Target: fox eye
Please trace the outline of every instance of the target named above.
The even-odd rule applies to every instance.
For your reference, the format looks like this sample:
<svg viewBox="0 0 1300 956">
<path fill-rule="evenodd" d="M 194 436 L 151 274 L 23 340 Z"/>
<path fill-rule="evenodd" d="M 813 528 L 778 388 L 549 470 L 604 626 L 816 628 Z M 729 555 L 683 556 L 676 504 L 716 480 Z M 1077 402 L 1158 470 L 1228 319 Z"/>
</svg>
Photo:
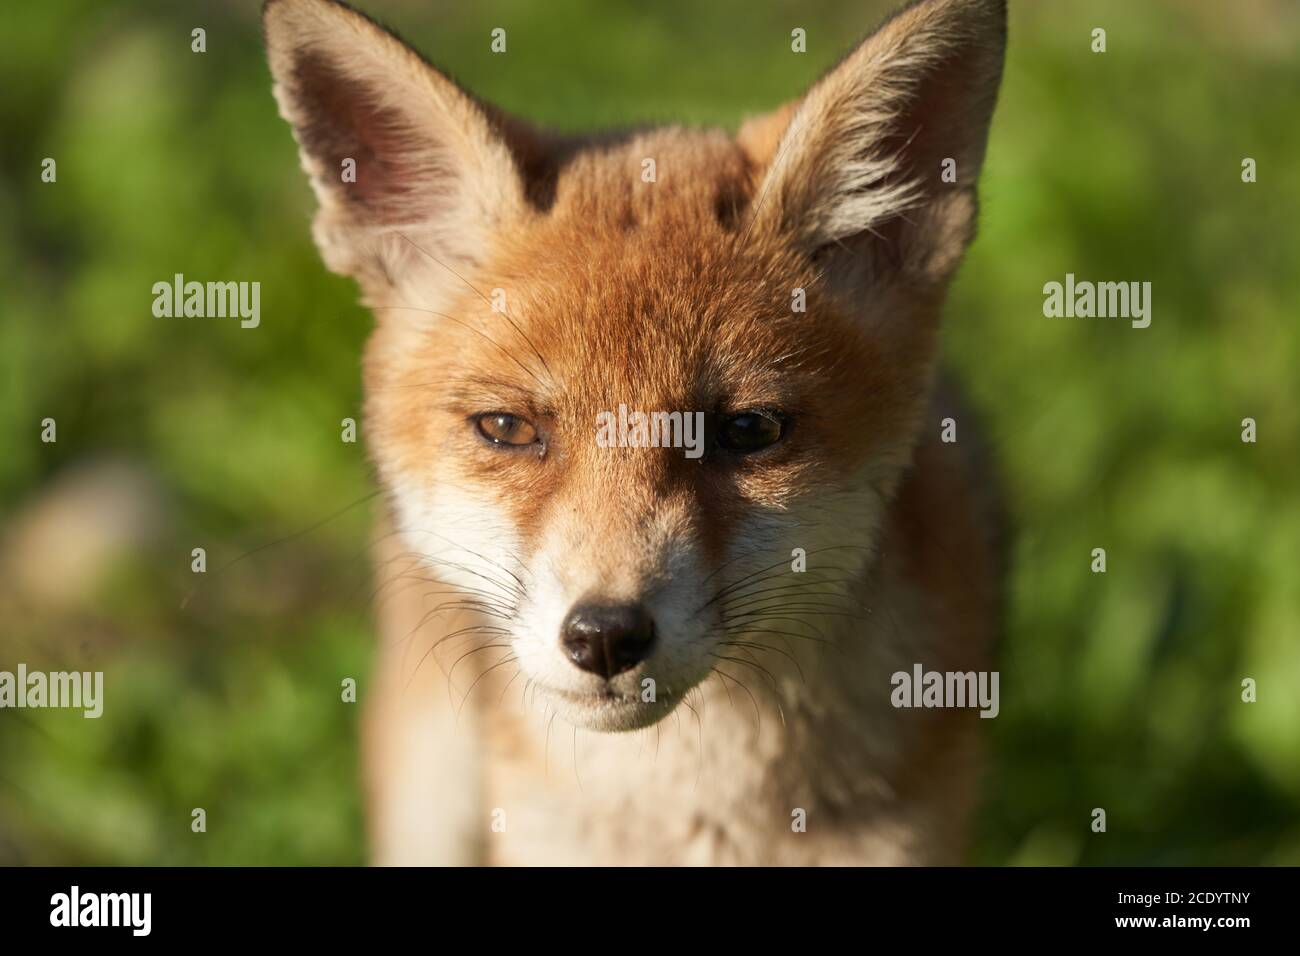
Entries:
<svg viewBox="0 0 1300 956">
<path fill-rule="evenodd" d="M 535 443 L 538 439 L 536 428 L 526 419 L 507 413 L 493 412 L 478 415 L 475 420 L 476 428 L 481 435 L 493 444 L 513 446 L 525 446 Z"/>
<path fill-rule="evenodd" d="M 725 450 L 739 454 L 744 454 L 758 451 L 779 441 L 785 428 L 781 419 L 770 413 L 754 411 L 747 411 L 725 418 L 721 423 L 717 433 L 717 442 Z"/>
</svg>

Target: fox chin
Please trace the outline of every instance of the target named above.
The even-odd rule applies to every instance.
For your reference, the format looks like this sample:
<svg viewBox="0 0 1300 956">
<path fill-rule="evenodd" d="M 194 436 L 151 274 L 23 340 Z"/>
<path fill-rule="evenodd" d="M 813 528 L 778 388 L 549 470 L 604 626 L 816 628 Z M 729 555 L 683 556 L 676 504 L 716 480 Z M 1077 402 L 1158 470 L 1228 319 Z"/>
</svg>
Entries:
<svg viewBox="0 0 1300 956">
<path fill-rule="evenodd" d="M 975 232 L 977 185 L 1001 75 L 1007 27 L 1004 0 L 922 0 L 899 10 L 799 97 L 728 131 L 671 126 L 575 135 L 552 133 L 472 96 L 385 28 L 335 0 L 270 0 L 263 15 L 274 93 L 318 203 L 312 232 L 327 268 L 355 279 L 376 320 L 364 354 L 364 435 L 386 501 L 374 533 L 379 641 L 362 736 L 371 856 L 377 864 L 924 864 L 960 862 L 978 785 L 980 713 L 960 699 L 906 708 L 891 700 L 895 673 L 973 676 L 988 673 L 1000 615 L 1002 573 L 997 497 L 973 421 L 941 371 L 940 322 L 947 289 Z"/>
</svg>

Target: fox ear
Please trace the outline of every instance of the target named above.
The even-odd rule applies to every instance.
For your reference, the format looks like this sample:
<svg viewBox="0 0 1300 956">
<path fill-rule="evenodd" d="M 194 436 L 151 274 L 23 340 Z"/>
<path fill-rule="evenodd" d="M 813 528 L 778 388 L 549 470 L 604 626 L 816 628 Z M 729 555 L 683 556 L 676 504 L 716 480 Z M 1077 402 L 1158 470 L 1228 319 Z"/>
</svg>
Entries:
<svg viewBox="0 0 1300 956">
<path fill-rule="evenodd" d="M 852 255 L 854 268 L 876 274 L 883 268 L 902 269 L 919 278 L 941 281 L 952 274 L 973 232 L 976 184 L 1001 75 L 1006 35 L 1005 0 L 922 0 L 896 14 L 811 88 L 803 99 L 741 128 L 740 142 L 764 169 L 755 197 L 752 229 L 777 234 L 808 252 Z"/>
<path fill-rule="evenodd" d="M 312 231 L 328 268 L 359 279 L 367 293 L 426 268 L 445 273 L 482 257 L 493 230 L 526 208 L 524 181 L 508 135 L 517 136 L 520 151 L 529 147 L 527 129 L 482 106 L 393 35 L 360 14 L 332 0 L 268 0 L 263 13 L 265 40 L 280 113 L 291 125 L 320 208 Z"/>
</svg>

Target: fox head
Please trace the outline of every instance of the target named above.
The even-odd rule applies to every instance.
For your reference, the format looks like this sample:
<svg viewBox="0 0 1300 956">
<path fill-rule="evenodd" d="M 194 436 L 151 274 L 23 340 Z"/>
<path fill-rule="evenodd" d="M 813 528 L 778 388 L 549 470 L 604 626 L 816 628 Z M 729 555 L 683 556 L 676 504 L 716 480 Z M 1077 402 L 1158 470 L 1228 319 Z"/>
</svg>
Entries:
<svg viewBox="0 0 1300 956">
<path fill-rule="evenodd" d="M 743 648 L 826 634 L 820 624 L 861 613 L 853 590 L 870 563 L 881 520 L 918 439 L 935 367 L 941 300 L 974 229 L 977 181 L 1002 67 L 1005 32 L 1004 0 L 923 0 L 896 14 L 795 101 L 743 125 L 737 134 L 671 127 L 578 138 L 549 134 L 474 98 L 384 29 L 333 0 L 271 0 L 263 17 L 276 98 L 293 131 L 319 204 L 313 232 L 328 267 L 356 279 L 378 320 L 366 354 L 366 429 L 372 455 L 406 546 L 481 613 L 539 693 L 576 725 L 613 731 L 651 725 Z"/>
</svg>

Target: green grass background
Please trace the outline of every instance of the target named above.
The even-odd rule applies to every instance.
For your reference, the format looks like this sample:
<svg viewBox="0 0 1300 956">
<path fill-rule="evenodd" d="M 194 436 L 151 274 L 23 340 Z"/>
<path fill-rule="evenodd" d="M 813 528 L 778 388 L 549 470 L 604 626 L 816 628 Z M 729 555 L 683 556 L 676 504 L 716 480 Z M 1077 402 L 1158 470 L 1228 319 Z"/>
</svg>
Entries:
<svg viewBox="0 0 1300 956">
<path fill-rule="evenodd" d="M 255 3 L 49 0 L 7 6 L 0 49 L 0 533 L 13 529 L 69 476 L 99 461 L 128 462 L 154 483 L 155 530 L 52 598 L 0 583 L 0 664 L 106 670 L 108 707 L 98 722 L 59 711 L 0 711 L 0 862 L 145 864 L 356 863 L 364 860 L 354 708 L 338 700 L 341 677 L 366 678 L 370 644 L 366 503 L 313 526 L 373 490 L 360 446 L 339 442 L 338 420 L 359 413 L 358 353 L 370 323 L 350 282 L 325 272 L 308 237 L 311 197 L 269 92 Z M 991 427 L 1017 529 L 1009 627 L 1002 654 L 1002 716 L 988 723 L 992 756 L 972 859 L 993 864 L 1300 863 L 1300 468 L 1297 305 L 1300 301 L 1300 8 L 1284 0 L 1012 1 L 1011 49 L 984 175 L 982 228 L 948 304 L 948 351 Z M 372 1 L 362 4 L 481 95 L 537 120 L 567 128 L 669 119 L 728 126 L 797 94 L 888 8 L 883 2 Z M 1064 276 L 1154 283 L 1153 325 L 1141 332 L 1114 321 L 1044 319 L 1041 287 Z M 262 282 L 262 327 L 248 332 L 229 320 L 153 318 L 151 285 L 174 275 Z M 212 570 L 263 544 L 315 528 L 208 577 L 188 607 L 190 548 L 206 546 Z M 506 27 L 509 54 L 491 55 L 488 33 Z M 1107 548 L 1109 573 L 1089 573 L 1091 548 Z M 207 808 L 208 833 L 190 833 L 190 807 Z M 58 420 L 58 443 L 39 442 L 40 419 Z M 1258 444 L 1239 441 L 1244 416 L 1259 421 Z M 807 29 L 808 53 L 789 52 L 792 27 Z M 1090 832 L 1091 808 L 1107 808 L 1108 833 Z M 1090 52 L 1090 30 L 1107 29 L 1108 53 Z M 1258 183 L 1240 182 L 1244 156 L 1258 160 Z M 1242 677 L 1258 681 L 1258 703 L 1240 701 Z M 45 156 L 57 158 L 58 183 L 39 180 Z M 207 29 L 207 53 L 190 52 L 192 28 Z"/>
</svg>

